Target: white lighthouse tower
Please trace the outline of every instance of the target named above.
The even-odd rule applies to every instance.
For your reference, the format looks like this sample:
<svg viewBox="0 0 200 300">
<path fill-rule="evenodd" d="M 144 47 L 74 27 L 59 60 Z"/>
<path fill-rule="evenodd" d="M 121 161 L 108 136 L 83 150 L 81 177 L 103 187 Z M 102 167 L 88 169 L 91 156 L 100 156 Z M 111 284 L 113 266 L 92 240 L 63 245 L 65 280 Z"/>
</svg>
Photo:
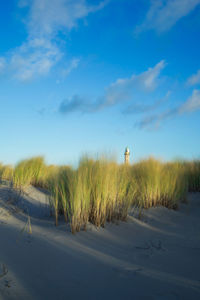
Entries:
<svg viewBox="0 0 200 300">
<path fill-rule="evenodd" d="M 125 164 L 129 164 L 130 152 L 129 148 L 127 147 L 126 146 L 124 156 L 124 160 Z"/>
</svg>

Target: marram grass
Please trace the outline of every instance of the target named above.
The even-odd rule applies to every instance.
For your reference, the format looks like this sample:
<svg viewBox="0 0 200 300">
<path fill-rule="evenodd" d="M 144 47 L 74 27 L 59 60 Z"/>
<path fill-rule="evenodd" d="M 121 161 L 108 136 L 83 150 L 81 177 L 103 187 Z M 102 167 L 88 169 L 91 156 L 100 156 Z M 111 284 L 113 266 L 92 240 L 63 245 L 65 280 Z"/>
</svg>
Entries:
<svg viewBox="0 0 200 300">
<path fill-rule="evenodd" d="M 14 168 L 0 164 L 0 179 L 10 180 L 14 187 L 22 189 L 28 185 L 32 185 L 42 187 L 49 190 L 50 194 L 50 203 L 55 216 L 55 224 L 58 226 L 59 216 L 63 214 L 67 224 L 70 224 L 71 230 L 74 233 L 86 228 L 89 221 L 97 227 L 104 227 L 106 222 L 121 220 L 126 220 L 129 210 L 132 206 L 136 206 L 140 208 L 148 208 L 155 206 L 162 205 L 169 208 L 177 209 L 180 202 L 186 200 L 187 191 L 200 191 L 200 161 L 186 162 L 171 162 L 165 163 L 153 158 L 141 161 L 132 165 L 118 164 L 113 160 L 103 158 L 95 160 L 84 155 L 80 160 L 78 168 L 74 169 L 68 166 L 47 166 L 42 157 L 37 157 L 21 161 Z"/>
<path fill-rule="evenodd" d="M 56 174 L 59 167 L 53 165 L 47 166 L 44 161 L 44 157 L 34 157 L 34 158 L 23 160 L 18 163 L 15 167 L 13 171 L 13 174 L 12 179 L 14 187 L 18 188 L 22 188 L 25 186 L 31 185 L 44 188 L 47 188 L 49 179 L 55 174 Z"/>
<path fill-rule="evenodd" d="M 132 166 L 132 175 L 135 179 L 136 187 L 137 191 L 135 201 L 140 207 L 148 208 L 154 206 L 161 205 L 165 206 L 169 208 L 177 208 L 180 201 L 184 201 L 187 193 L 188 187 L 187 177 L 185 172 L 185 168 L 183 164 L 177 162 L 171 163 L 163 163 L 157 160 L 150 158 L 150 159 L 142 161 Z"/>
<path fill-rule="evenodd" d="M 14 170 L 13 177 L 13 183 L 16 188 L 20 188 L 31 184 L 36 186 L 40 184 L 40 182 L 45 175 L 45 166 L 44 161 L 42 157 L 36 157 L 30 159 L 24 160 L 18 163 L 15 168 Z"/>
<path fill-rule="evenodd" d="M 194 161 L 190 162 L 185 162 L 185 166 L 188 178 L 188 190 L 191 192 L 200 192 L 200 161 Z"/>
<path fill-rule="evenodd" d="M 70 223 L 72 232 L 76 232 L 81 230 L 81 228 L 86 229 L 87 223 L 90 222 L 97 226 L 97 227 L 104 226 L 106 221 L 125 220 L 129 209 L 134 199 L 135 187 L 131 173 L 131 168 L 125 165 L 119 166 L 114 162 L 106 160 L 107 159 L 93 160 L 85 157 L 80 160 L 79 166 L 76 171 L 68 167 L 64 167 L 60 168 L 56 176 L 51 178 L 48 189 L 51 191 L 51 201 L 55 214 L 55 223 L 58 224 L 58 217 L 60 212 L 64 213 L 65 220 Z"/>
<path fill-rule="evenodd" d="M 159 205 L 163 205 L 169 208 L 178 208 L 179 202 L 185 200 L 188 188 L 188 179 L 184 164 L 176 162 L 172 163 L 163 163 L 152 158 L 145 160 L 133 165 L 118 165 L 116 162 L 104 159 L 93 160 L 87 157 L 83 157 L 80 161 L 78 168 L 75 170 L 68 168 L 61 168 L 49 184 L 49 190 L 51 190 L 53 207 L 55 212 L 56 226 L 58 223 L 58 219 L 60 211 L 64 214 L 66 222 L 70 223 L 72 232 L 76 232 L 81 230 L 81 228 L 86 229 L 87 223 L 90 222 L 98 227 L 105 226 L 106 221 L 126 220 L 130 207 L 136 205 L 141 208 L 147 208 Z"/>
<path fill-rule="evenodd" d="M 0 163 L 0 180 L 3 180 L 12 181 L 13 175 L 13 170 L 12 166 L 6 165 L 4 165 Z"/>
</svg>

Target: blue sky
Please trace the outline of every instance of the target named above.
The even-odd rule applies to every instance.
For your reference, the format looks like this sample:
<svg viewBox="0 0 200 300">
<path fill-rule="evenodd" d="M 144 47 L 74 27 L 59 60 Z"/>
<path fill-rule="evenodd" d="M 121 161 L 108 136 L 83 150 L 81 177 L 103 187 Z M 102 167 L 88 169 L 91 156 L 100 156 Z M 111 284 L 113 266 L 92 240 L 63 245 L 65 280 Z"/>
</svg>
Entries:
<svg viewBox="0 0 200 300">
<path fill-rule="evenodd" d="M 1 136 L 0 161 L 13 164 L 24 158 L 37 155 L 44 155 L 48 163 L 66 164 L 76 164 L 81 155 L 87 153 L 93 155 L 104 153 L 113 154 L 119 162 L 123 161 L 123 153 L 126 146 L 130 148 L 132 161 L 147 157 L 151 155 L 168 160 L 179 157 L 189 159 L 199 158 L 200 152 L 200 0 L 104 0 L 17 0 L 2 1 L 0 5 L 0 99 L 1 103 L 0 116 Z"/>
</svg>

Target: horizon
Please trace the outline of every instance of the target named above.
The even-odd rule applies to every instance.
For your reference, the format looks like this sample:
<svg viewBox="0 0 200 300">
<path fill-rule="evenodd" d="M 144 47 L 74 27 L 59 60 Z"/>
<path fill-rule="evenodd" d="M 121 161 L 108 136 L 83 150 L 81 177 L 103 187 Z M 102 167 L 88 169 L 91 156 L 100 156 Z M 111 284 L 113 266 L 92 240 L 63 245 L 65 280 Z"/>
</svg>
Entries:
<svg viewBox="0 0 200 300">
<path fill-rule="evenodd" d="M 1 104 L 0 116 L 1 132 L 0 162 L 13 165 L 23 159 L 43 155 L 48 164 L 65 164 L 76 165 L 83 154 L 95 156 L 105 153 L 115 157 L 118 162 L 123 162 L 125 146 L 129 147 L 131 153 L 130 160 L 132 162 L 152 156 L 167 161 L 177 158 L 191 160 L 200 158 L 200 141 L 199 137 L 200 119 L 200 0 L 165 0 L 157 1 L 107 0 L 103 1 L 79 0 L 71 2 L 67 0 L 54 0 L 50 3 L 46 0 L 20 0 L 1 4 L 1 39 L 0 58 Z"/>
</svg>

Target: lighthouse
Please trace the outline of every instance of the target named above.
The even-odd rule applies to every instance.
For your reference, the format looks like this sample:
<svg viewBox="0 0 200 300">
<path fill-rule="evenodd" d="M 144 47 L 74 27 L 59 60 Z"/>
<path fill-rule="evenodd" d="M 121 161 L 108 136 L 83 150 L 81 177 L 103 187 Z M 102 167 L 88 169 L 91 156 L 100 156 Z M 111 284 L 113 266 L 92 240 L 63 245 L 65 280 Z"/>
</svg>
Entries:
<svg viewBox="0 0 200 300">
<path fill-rule="evenodd" d="M 129 164 L 130 151 L 128 147 L 126 147 L 125 150 L 124 156 L 124 160 L 125 164 Z"/>
</svg>

